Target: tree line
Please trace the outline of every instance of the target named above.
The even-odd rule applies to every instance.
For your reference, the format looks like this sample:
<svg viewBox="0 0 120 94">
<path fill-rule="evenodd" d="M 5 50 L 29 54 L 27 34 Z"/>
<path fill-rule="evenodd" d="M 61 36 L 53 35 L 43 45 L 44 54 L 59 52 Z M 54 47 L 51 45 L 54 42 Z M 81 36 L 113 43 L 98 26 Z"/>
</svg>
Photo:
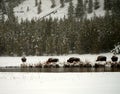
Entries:
<svg viewBox="0 0 120 94">
<path fill-rule="evenodd" d="M 120 4 L 120 3 L 115 3 L 114 1 L 113 8 L 111 9 L 106 9 L 106 11 L 105 16 L 99 17 L 95 16 L 90 19 L 87 19 L 87 18 L 83 16 L 85 11 L 81 10 L 84 12 L 79 11 L 77 15 L 76 12 L 76 8 L 74 8 L 72 2 L 70 1 L 68 12 L 68 18 L 66 17 L 60 19 L 51 17 L 48 19 L 40 19 L 36 20 L 32 19 L 31 21 L 25 20 L 27 21 L 22 21 L 19 24 L 17 18 L 13 17 L 13 15 L 12 14 L 11 19 L 13 18 L 14 20 L 8 20 L 2 23 L 0 23 L 0 55 L 12 55 L 10 56 L 16 55 L 20 56 L 24 53 L 27 55 L 55 55 L 70 54 L 75 53 L 79 54 L 92 53 L 97 53 L 108 52 L 113 49 L 116 44 L 120 42 L 120 10 L 119 5 L 117 6 L 116 4 Z M 83 13 L 80 17 L 79 12 Z"/>
</svg>

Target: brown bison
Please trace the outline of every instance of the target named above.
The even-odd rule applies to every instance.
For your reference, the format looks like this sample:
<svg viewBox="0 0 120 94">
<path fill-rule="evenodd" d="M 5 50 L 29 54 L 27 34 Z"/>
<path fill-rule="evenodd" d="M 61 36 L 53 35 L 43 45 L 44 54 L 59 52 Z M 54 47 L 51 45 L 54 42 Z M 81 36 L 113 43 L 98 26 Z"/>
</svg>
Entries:
<svg viewBox="0 0 120 94">
<path fill-rule="evenodd" d="M 47 62 L 57 62 L 60 61 L 56 58 L 49 58 Z"/>
<path fill-rule="evenodd" d="M 60 60 L 56 58 L 49 58 L 46 62 L 43 67 L 46 68 L 52 68 L 50 67 L 58 68 L 60 66 L 56 63 Z"/>
<path fill-rule="evenodd" d="M 107 59 L 107 57 L 105 56 L 98 56 L 96 61 L 106 61 Z"/>
<path fill-rule="evenodd" d="M 27 59 L 24 57 L 22 57 L 21 60 L 22 62 L 26 62 Z"/>
<path fill-rule="evenodd" d="M 117 62 L 118 61 L 118 57 L 116 56 L 112 56 L 111 59 L 113 62 Z"/>
<path fill-rule="evenodd" d="M 64 65 L 65 68 L 74 67 L 80 67 L 80 58 L 72 57 L 71 58 L 70 57 Z"/>
<path fill-rule="evenodd" d="M 67 62 L 71 63 L 76 62 L 80 62 L 80 59 L 75 57 L 72 57 L 68 59 Z"/>
<path fill-rule="evenodd" d="M 107 58 L 106 56 L 98 56 L 96 61 L 97 61 L 94 66 L 95 68 L 104 67 L 105 67 L 105 65 Z"/>
</svg>

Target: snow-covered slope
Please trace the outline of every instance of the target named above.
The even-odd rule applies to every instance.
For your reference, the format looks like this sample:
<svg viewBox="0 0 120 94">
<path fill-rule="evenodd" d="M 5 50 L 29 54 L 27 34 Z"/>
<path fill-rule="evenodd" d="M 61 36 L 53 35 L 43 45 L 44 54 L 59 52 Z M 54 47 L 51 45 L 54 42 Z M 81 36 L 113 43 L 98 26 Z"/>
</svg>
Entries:
<svg viewBox="0 0 120 94">
<path fill-rule="evenodd" d="M 57 7 L 51 8 L 51 0 L 41 0 L 42 4 L 41 7 L 42 11 L 39 15 L 37 12 L 37 6 L 35 6 L 35 0 L 27 0 L 25 1 L 18 6 L 14 8 L 15 16 L 18 17 L 19 22 L 21 19 L 26 20 L 26 19 L 30 20 L 34 18 L 35 19 L 39 19 L 43 17 L 47 18 L 51 16 L 51 17 L 56 18 L 63 18 L 64 16 L 67 17 L 68 11 L 68 9 L 69 3 L 65 3 L 65 6 L 62 8 L 60 8 L 61 4 L 60 5 L 60 0 L 55 0 L 56 6 Z M 93 13 L 87 14 L 87 17 L 90 18 L 94 16 L 95 13 L 97 16 L 103 16 L 105 12 L 103 9 L 104 5 L 103 2 L 104 4 L 104 0 L 100 0 L 100 8 L 96 10 L 93 10 Z M 78 0 L 73 0 L 74 7 L 76 7 L 77 1 Z M 27 11 L 27 9 L 29 6 L 29 11 Z M 49 14 L 51 15 L 48 15 Z"/>
</svg>

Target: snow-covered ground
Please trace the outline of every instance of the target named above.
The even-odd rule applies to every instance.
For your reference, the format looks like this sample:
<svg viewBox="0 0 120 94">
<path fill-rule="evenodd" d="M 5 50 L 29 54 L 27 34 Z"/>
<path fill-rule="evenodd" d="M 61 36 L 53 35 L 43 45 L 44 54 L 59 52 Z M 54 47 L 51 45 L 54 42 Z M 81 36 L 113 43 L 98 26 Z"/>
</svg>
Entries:
<svg viewBox="0 0 120 94">
<path fill-rule="evenodd" d="M 52 8 L 51 7 L 51 0 L 41 0 L 42 4 L 41 7 L 42 11 L 39 15 L 37 12 L 37 7 L 39 6 L 35 6 L 35 0 L 26 0 L 18 6 L 14 8 L 14 11 L 16 18 L 17 16 L 20 23 L 21 19 L 26 20 L 26 19 L 30 20 L 34 18 L 35 19 L 39 19 L 45 16 L 45 18 L 49 18 L 51 16 L 53 18 L 57 18 L 59 19 L 65 17 L 63 16 L 67 17 L 68 11 L 69 3 L 65 3 L 65 6 L 62 8 L 60 8 L 61 4 L 60 6 L 60 0 L 55 0 L 56 7 Z M 90 18 L 94 16 L 94 14 L 97 16 L 103 16 L 105 13 L 104 9 L 103 11 L 104 5 L 104 0 L 99 0 L 100 2 L 100 8 L 96 9 L 98 10 L 93 10 L 93 12 L 89 14 L 87 12 L 87 18 Z M 73 4 L 75 8 L 76 7 L 77 1 L 78 0 L 73 0 Z M 29 11 L 27 11 L 27 9 L 29 6 Z M 48 16 L 45 15 L 48 15 L 49 14 L 50 12 L 51 14 Z M 51 12 L 53 12 L 52 14 Z"/>
<path fill-rule="evenodd" d="M 9 73 L 0 73 L 0 94 L 119 94 L 120 92 L 120 73 L 13 73 L 7 72 Z"/>
<path fill-rule="evenodd" d="M 114 55 L 111 53 L 105 53 L 101 54 L 85 54 L 81 55 L 75 54 L 68 55 L 58 56 L 26 56 L 27 60 L 27 62 L 25 63 L 29 64 L 44 63 L 50 58 L 58 58 L 59 60 L 59 62 L 57 63 L 61 63 L 62 66 L 62 63 L 66 62 L 68 58 L 72 57 L 76 57 L 81 58 L 79 59 L 83 62 L 91 62 L 89 63 L 94 64 L 96 60 L 99 55 L 102 55 L 107 57 L 107 61 L 111 61 L 111 57 Z M 11 66 L 20 66 L 22 64 L 21 59 L 21 57 L 0 57 L 0 67 Z M 117 55 L 119 59 L 120 61 L 120 55 Z"/>
</svg>

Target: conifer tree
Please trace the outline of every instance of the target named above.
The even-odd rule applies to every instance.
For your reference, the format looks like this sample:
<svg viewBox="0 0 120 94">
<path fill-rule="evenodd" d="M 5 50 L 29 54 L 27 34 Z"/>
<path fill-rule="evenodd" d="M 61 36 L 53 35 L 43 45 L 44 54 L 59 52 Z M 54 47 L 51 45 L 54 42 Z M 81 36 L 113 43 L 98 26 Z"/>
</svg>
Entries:
<svg viewBox="0 0 120 94">
<path fill-rule="evenodd" d="M 41 9 L 41 2 L 42 4 L 41 0 L 40 1 L 38 5 L 38 14 L 40 14 L 42 10 Z"/>
<path fill-rule="evenodd" d="M 70 2 L 72 0 L 65 0 L 65 2 Z"/>
<path fill-rule="evenodd" d="M 38 6 L 38 0 L 35 0 L 35 6 Z"/>
<path fill-rule="evenodd" d="M 94 4 L 94 8 L 95 10 L 99 8 L 100 7 L 99 2 L 98 0 L 95 0 Z"/>
<path fill-rule="evenodd" d="M 9 2 L 8 9 L 8 18 L 9 22 L 14 23 L 16 20 L 13 9 L 13 5 L 12 2 Z"/>
<path fill-rule="evenodd" d="M 87 4 L 88 2 L 88 0 L 83 1 Z"/>
<path fill-rule="evenodd" d="M 104 9 L 107 10 L 111 10 L 112 8 L 113 2 L 117 0 L 104 0 Z"/>
<path fill-rule="evenodd" d="M 61 6 L 61 8 L 64 7 L 64 0 L 60 0 Z"/>
<path fill-rule="evenodd" d="M 55 1 L 56 0 L 51 0 L 52 6 L 51 4 L 51 8 L 54 8 L 56 6 Z"/>
<path fill-rule="evenodd" d="M 120 0 L 114 0 L 113 3 L 112 11 L 112 15 L 116 18 L 120 18 Z"/>
<path fill-rule="evenodd" d="M 76 17 L 82 19 L 84 15 L 85 11 L 84 12 L 83 0 L 78 0 L 77 6 L 75 10 L 76 10 Z"/>
<path fill-rule="evenodd" d="M 27 12 L 30 10 L 28 5 L 27 8 Z"/>
<path fill-rule="evenodd" d="M 93 11 L 93 0 L 89 0 L 88 9 L 88 13 L 92 13 Z"/>
<path fill-rule="evenodd" d="M 86 12 L 87 8 L 88 0 L 85 0 L 84 3 L 84 9 Z"/>
<path fill-rule="evenodd" d="M 68 14 L 68 18 L 72 19 L 74 16 L 74 9 L 73 2 L 71 0 L 69 3 Z"/>
</svg>

